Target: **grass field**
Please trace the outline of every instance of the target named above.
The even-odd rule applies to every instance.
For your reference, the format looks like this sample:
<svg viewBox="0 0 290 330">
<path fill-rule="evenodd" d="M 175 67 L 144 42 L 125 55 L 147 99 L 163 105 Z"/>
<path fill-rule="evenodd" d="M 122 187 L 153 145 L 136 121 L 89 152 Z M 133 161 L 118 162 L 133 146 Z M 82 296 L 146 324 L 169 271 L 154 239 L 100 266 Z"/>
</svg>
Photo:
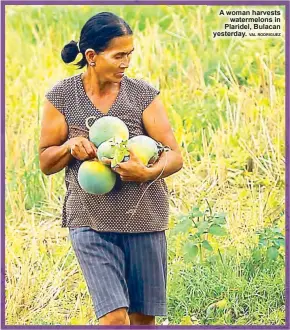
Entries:
<svg viewBox="0 0 290 330">
<path fill-rule="evenodd" d="M 127 76 L 145 79 L 159 89 L 184 158 L 184 167 L 180 172 L 166 179 L 170 192 L 170 228 L 167 232 L 168 244 L 168 317 L 158 317 L 158 324 L 247 325 L 285 325 L 284 265 L 285 205 L 285 38 L 245 39 L 232 38 L 212 40 L 211 31 L 219 27 L 218 7 L 202 6 L 6 6 L 6 73 L 5 77 L 6 109 L 6 233 L 6 323 L 10 325 L 49 325 L 98 324 L 84 280 L 67 236 L 69 230 L 60 227 L 61 210 L 65 191 L 63 171 L 47 178 L 40 172 L 38 158 L 38 146 L 42 108 L 45 93 L 57 81 L 80 72 L 72 65 L 65 65 L 60 58 L 61 48 L 71 40 L 78 40 L 80 29 L 88 18 L 100 11 L 111 11 L 123 17 L 133 29 L 135 37 L 135 50 Z"/>
</svg>

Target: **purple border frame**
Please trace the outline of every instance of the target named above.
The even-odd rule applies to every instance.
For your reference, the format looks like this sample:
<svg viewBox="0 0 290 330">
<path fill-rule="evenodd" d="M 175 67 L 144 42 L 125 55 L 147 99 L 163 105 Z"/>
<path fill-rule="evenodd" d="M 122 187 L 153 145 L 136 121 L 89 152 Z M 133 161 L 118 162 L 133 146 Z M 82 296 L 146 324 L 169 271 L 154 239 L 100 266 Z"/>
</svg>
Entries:
<svg viewBox="0 0 290 330">
<path fill-rule="evenodd" d="M 286 64 L 285 71 L 286 92 L 285 115 L 286 145 L 286 169 L 285 173 L 286 187 L 285 195 L 286 209 L 285 225 L 286 233 L 286 278 L 285 282 L 286 312 L 286 324 L 281 326 L 276 325 L 228 326 L 178 326 L 130 326 L 131 329 L 145 329 L 149 328 L 176 329 L 256 329 L 290 329 L 289 282 L 289 271 L 290 267 L 289 254 L 289 232 L 290 212 L 289 208 L 290 196 L 290 187 L 289 183 L 290 173 L 290 168 L 289 164 L 290 158 L 289 150 L 290 144 L 290 122 L 289 107 L 290 103 L 289 86 L 290 82 L 289 71 L 289 33 L 290 1 L 277 1 L 273 0 L 255 1 L 234 0 L 224 1 L 205 1 L 163 0 L 158 1 L 152 0 L 134 0 L 106 1 L 74 0 L 70 1 L 66 0 L 14 0 L 1 1 L 1 323 L 0 325 L 1 329 L 81 329 L 125 329 L 129 327 L 125 326 L 106 326 L 86 325 L 82 326 L 78 325 L 74 326 L 52 325 L 53 326 L 30 325 L 25 326 L 21 325 L 5 325 L 5 197 L 5 98 L 5 6 L 8 5 L 207 5 L 216 6 L 225 5 L 229 6 L 234 5 L 261 6 L 280 5 L 284 5 L 286 10 L 285 23 L 286 28 L 285 35 Z"/>
</svg>

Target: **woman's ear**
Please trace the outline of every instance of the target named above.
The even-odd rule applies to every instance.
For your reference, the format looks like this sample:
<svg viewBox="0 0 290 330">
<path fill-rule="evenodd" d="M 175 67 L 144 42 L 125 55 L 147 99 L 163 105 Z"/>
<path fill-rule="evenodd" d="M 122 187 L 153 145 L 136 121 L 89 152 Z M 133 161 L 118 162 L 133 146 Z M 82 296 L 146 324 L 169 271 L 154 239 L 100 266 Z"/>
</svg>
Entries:
<svg viewBox="0 0 290 330">
<path fill-rule="evenodd" d="M 95 62 L 95 59 L 96 53 L 93 49 L 89 48 L 85 51 L 85 56 L 87 60 L 88 64 L 89 63 L 93 61 Z"/>
</svg>

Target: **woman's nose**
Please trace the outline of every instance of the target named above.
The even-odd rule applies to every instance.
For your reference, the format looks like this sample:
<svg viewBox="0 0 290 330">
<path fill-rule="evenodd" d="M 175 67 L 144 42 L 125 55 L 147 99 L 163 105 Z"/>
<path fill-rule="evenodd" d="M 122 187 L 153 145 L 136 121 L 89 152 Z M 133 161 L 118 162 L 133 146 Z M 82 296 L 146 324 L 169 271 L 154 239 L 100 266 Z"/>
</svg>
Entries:
<svg viewBox="0 0 290 330">
<path fill-rule="evenodd" d="M 127 57 L 125 57 L 121 63 L 120 66 L 122 68 L 128 68 L 129 66 L 130 59 Z"/>
</svg>

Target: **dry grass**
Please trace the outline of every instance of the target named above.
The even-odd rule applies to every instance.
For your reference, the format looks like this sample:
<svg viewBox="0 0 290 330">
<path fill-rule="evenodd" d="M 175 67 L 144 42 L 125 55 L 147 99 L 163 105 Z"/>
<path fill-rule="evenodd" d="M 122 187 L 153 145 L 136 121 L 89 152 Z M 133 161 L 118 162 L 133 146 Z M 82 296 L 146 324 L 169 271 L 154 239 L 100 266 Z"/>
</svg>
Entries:
<svg viewBox="0 0 290 330">
<path fill-rule="evenodd" d="M 194 6 L 166 6 L 150 7 L 120 6 L 107 9 L 121 14 L 135 30 L 135 50 L 128 76 L 145 79 L 161 90 L 161 96 L 166 107 L 177 139 L 182 149 L 185 167 L 178 173 L 166 179 L 171 195 L 171 212 L 170 227 L 174 227 L 180 214 L 188 212 L 193 204 L 206 208 L 206 198 L 214 210 L 226 212 L 229 236 L 220 243 L 220 249 L 225 254 L 229 246 L 235 246 L 243 256 L 248 255 L 250 247 L 256 244 L 255 230 L 276 224 L 284 229 L 285 120 L 284 39 L 241 40 L 237 39 L 212 40 L 210 31 L 219 24 L 216 7 Z M 60 59 L 60 50 L 67 41 L 78 38 L 77 32 L 88 18 L 101 9 L 95 6 L 7 6 L 6 15 L 6 196 L 6 302 L 7 324 L 24 325 L 35 324 L 93 324 L 97 323 L 83 278 L 67 237 L 67 229 L 60 228 L 60 216 L 64 193 L 63 172 L 47 178 L 40 172 L 37 153 L 42 106 L 45 92 L 58 80 L 76 73 L 74 66 L 65 66 Z M 169 242 L 174 251 L 173 264 L 182 260 L 181 238 Z M 179 322 L 183 307 L 176 305 L 172 312 L 172 323 Z M 178 268 L 171 267 L 176 270 L 170 279 L 171 287 L 178 287 Z M 253 171 L 246 171 L 250 161 L 253 165 Z M 15 44 L 20 51 L 15 54 Z M 266 314 L 260 320 L 268 320 Z"/>
</svg>

